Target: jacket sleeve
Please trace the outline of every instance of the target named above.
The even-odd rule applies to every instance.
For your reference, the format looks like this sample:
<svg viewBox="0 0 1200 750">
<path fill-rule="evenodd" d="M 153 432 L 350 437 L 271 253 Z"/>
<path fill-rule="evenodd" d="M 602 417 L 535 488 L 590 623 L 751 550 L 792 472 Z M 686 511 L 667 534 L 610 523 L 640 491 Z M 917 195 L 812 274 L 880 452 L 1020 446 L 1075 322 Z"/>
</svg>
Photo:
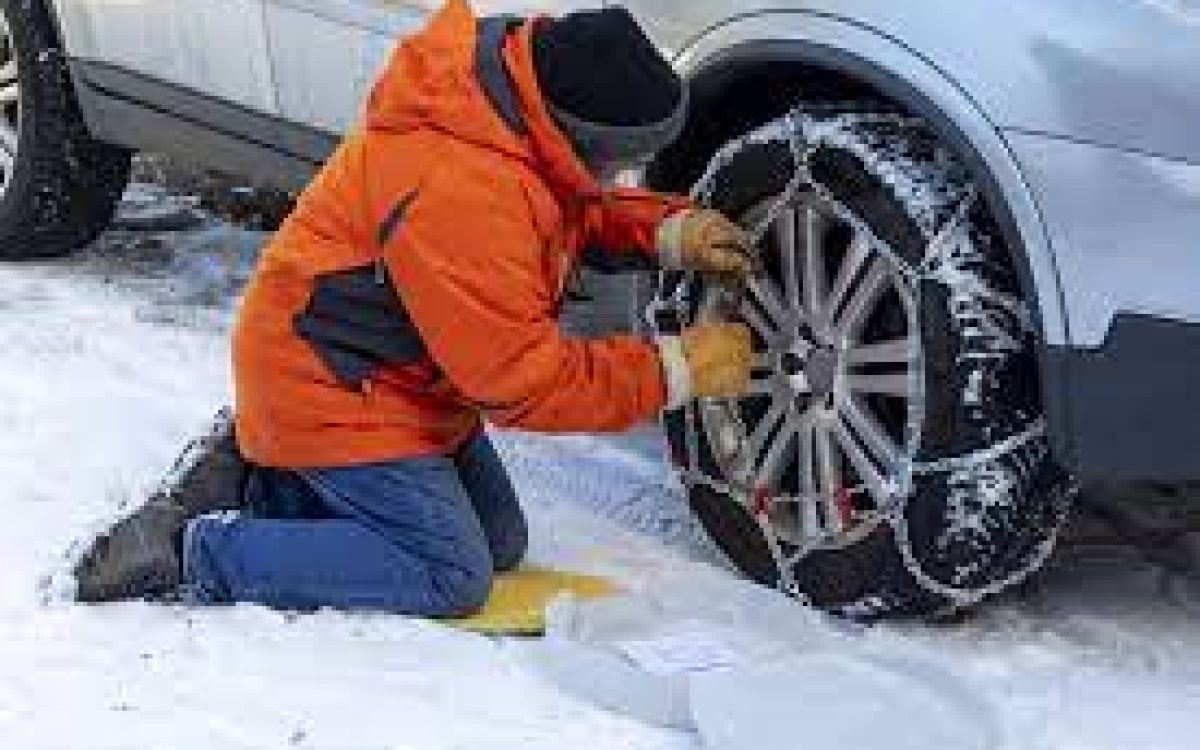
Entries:
<svg viewBox="0 0 1200 750">
<path fill-rule="evenodd" d="M 587 208 L 585 219 L 586 244 L 593 254 L 600 253 L 619 258 L 631 256 L 641 261 L 650 260 L 657 266 L 657 232 L 662 221 L 670 215 L 693 206 L 693 202 L 687 197 L 656 193 L 639 189 L 623 188 L 605 192 Z M 640 265 L 635 259 L 624 265 Z M 619 260 L 610 257 L 610 261 L 622 265 Z"/>
<path fill-rule="evenodd" d="M 488 180 L 434 178 L 414 201 L 384 253 L 389 270 L 432 358 L 459 392 L 495 425 L 545 432 L 617 432 L 653 418 L 665 405 L 665 381 L 655 344 L 631 335 L 581 341 L 561 334 L 556 318 L 555 261 L 545 255 L 527 200 L 518 185 L 505 186 L 494 176 Z"/>
</svg>

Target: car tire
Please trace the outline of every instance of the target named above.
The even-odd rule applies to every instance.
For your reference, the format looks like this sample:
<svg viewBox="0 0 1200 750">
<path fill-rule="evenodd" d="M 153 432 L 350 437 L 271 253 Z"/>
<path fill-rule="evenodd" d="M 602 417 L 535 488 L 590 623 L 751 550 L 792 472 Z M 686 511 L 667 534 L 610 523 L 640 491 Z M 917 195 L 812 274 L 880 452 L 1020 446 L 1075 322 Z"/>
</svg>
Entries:
<svg viewBox="0 0 1200 750">
<path fill-rule="evenodd" d="M 0 0 L 0 259 L 44 258 L 64 254 L 89 243 L 108 224 L 127 182 L 130 166 L 129 152 L 91 139 L 77 104 L 56 30 L 43 3 L 32 0 Z"/>
<path fill-rule="evenodd" d="M 756 361 L 752 394 L 737 401 L 703 400 L 665 416 L 665 431 L 694 511 L 717 545 L 747 574 L 765 584 L 782 587 L 824 609 L 859 619 L 937 614 L 962 609 L 1027 577 L 1047 559 L 1069 504 L 1070 481 L 1050 457 L 1036 375 L 1036 324 L 1017 278 L 1013 257 L 965 169 L 919 119 L 845 104 L 798 110 L 722 148 L 695 189 L 697 200 L 742 220 L 760 242 L 766 273 L 745 292 L 728 291 L 692 274 L 664 273 L 651 312 L 660 332 L 716 318 L 746 320 L 754 331 Z"/>
</svg>

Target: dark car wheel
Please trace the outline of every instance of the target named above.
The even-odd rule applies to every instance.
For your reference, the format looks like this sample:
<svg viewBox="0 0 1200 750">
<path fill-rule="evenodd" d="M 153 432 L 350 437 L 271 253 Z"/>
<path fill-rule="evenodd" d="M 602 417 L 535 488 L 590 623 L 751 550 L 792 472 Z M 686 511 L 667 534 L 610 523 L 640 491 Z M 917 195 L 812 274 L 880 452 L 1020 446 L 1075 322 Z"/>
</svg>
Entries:
<svg viewBox="0 0 1200 750">
<path fill-rule="evenodd" d="M 919 121 L 899 115 L 823 107 L 820 111 L 802 109 L 730 144 L 719 153 L 696 188 L 697 199 L 743 221 L 758 241 L 767 272 L 740 293 L 685 274 L 665 274 L 652 309 L 660 329 L 715 318 L 739 318 L 754 330 L 756 357 L 752 392 L 740 401 L 704 400 L 667 416 L 665 428 L 696 513 L 717 544 L 747 573 L 765 584 L 780 585 L 828 610 L 860 618 L 929 614 L 967 606 L 1027 576 L 1046 560 L 1066 511 L 1068 482 L 1049 454 L 1033 356 L 1036 325 L 1019 288 L 1012 258 L 967 173 Z"/>
<path fill-rule="evenodd" d="M 126 185 L 131 158 L 126 151 L 95 141 L 89 136 L 76 103 L 60 45 L 44 6 L 32 0 L 0 0 L 0 258 L 9 259 L 55 256 L 89 243 L 107 224 Z"/>
</svg>

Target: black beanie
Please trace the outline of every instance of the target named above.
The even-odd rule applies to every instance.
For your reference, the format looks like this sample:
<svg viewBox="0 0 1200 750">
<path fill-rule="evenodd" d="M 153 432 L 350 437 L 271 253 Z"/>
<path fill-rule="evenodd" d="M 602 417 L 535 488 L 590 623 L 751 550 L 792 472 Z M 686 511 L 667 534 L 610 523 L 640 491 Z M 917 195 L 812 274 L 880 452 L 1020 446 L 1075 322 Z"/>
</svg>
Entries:
<svg viewBox="0 0 1200 750">
<path fill-rule="evenodd" d="M 654 154 L 680 135 L 686 115 L 686 91 L 682 81 L 626 8 L 613 7 L 574 13 L 538 24 L 533 35 L 533 59 L 539 86 L 552 114 L 587 160 L 621 160 Z"/>
</svg>

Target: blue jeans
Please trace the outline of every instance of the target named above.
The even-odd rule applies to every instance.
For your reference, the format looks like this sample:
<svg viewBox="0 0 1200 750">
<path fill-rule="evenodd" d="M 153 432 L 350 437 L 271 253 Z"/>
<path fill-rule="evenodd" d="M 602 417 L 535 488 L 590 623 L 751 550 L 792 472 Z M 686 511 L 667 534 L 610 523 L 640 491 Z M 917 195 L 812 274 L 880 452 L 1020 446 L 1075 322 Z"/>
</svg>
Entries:
<svg viewBox="0 0 1200 750">
<path fill-rule="evenodd" d="M 480 433 L 455 457 L 411 458 L 388 463 L 295 472 L 257 468 L 249 486 L 245 512 L 194 519 L 185 532 L 183 568 L 186 587 L 197 600 L 205 603 L 252 602 L 284 609 L 342 608 L 379 610 L 419 616 L 454 616 L 476 611 L 488 597 L 494 572 L 516 568 L 525 554 L 528 531 L 513 486 L 487 435 Z"/>
</svg>

